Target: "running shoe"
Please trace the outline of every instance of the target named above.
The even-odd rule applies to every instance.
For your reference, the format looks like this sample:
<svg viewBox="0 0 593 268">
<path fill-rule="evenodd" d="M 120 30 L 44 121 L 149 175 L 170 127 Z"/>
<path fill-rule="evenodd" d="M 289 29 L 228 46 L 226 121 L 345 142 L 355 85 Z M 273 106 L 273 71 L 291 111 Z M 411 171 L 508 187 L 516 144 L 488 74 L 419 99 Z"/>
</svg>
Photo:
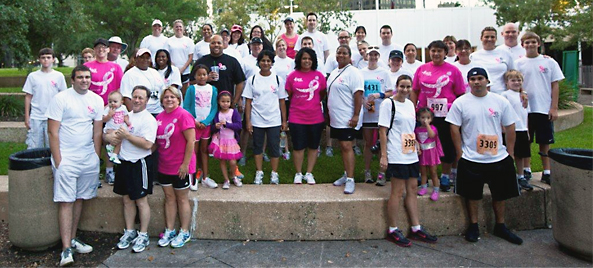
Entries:
<svg viewBox="0 0 593 268">
<path fill-rule="evenodd" d="M 176 236 L 176 230 L 171 230 L 165 229 L 165 231 L 161 238 L 159 239 L 158 244 L 160 247 L 164 247 L 169 246 L 169 245 L 171 242 Z"/>
<path fill-rule="evenodd" d="M 233 180 L 234 185 L 237 187 L 242 187 L 243 184 L 242 183 L 241 179 L 240 179 L 236 177 L 234 177 Z"/>
<path fill-rule="evenodd" d="M 351 178 L 347 178 L 346 181 L 344 191 L 345 194 L 353 194 L 355 190 L 355 183 L 353 179 Z"/>
<path fill-rule="evenodd" d="M 514 244 L 521 245 L 523 242 L 523 240 L 508 229 L 504 223 L 500 224 L 496 224 L 493 231 L 493 235 L 504 239 Z"/>
<path fill-rule="evenodd" d="M 345 171 L 344 174 L 340 178 L 333 182 L 333 185 L 336 186 L 341 186 L 345 184 L 347 179 Z"/>
<path fill-rule="evenodd" d="M 405 237 L 401 231 L 402 230 L 397 229 L 396 230 L 392 232 L 388 232 L 387 236 L 387 240 L 392 242 L 399 246 L 404 247 L 409 247 L 412 245 L 411 244 L 410 240 Z"/>
<path fill-rule="evenodd" d="M 377 180 L 375 185 L 378 186 L 385 186 L 386 184 L 386 177 L 384 173 L 380 172 L 377 178 Z"/>
<path fill-rule="evenodd" d="M 333 157 L 334 155 L 333 148 L 328 146 L 327 148 L 326 146 L 325 155 L 329 157 Z"/>
<path fill-rule="evenodd" d="M 302 184 L 303 176 L 303 174 L 301 173 L 296 173 L 294 177 L 293 183 L 296 184 Z"/>
<path fill-rule="evenodd" d="M 270 162 L 270 159 L 268 155 L 266 154 L 268 153 L 263 153 L 263 160 L 266 162 Z"/>
<path fill-rule="evenodd" d="M 306 173 L 305 176 L 305 178 L 307 182 L 307 184 L 312 185 L 316 184 L 315 178 L 314 177 L 312 173 Z"/>
<path fill-rule="evenodd" d="M 360 148 L 356 145 L 354 147 L 353 145 L 353 150 L 355 154 L 355 155 L 359 156 L 362 155 L 362 152 Z"/>
<path fill-rule="evenodd" d="M 198 184 L 199 186 L 198 179 L 199 178 L 197 175 L 195 179 L 192 174 L 189 174 L 190 188 L 191 191 L 197 191 L 198 189 Z M 201 171 L 198 171 L 198 175 L 200 172 Z"/>
<path fill-rule="evenodd" d="M 439 197 L 440 197 L 440 193 L 439 191 L 433 190 L 432 195 L 431 193 L 430 199 L 434 201 L 438 201 Z"/>
<path fill-rule="evenodd" d="M 105 172 L 105 182 L 109 185 L 113 185 L 115 180 L 115 172 L 110 170 Z"/>
<path fill-rule="evenodd" d="M 93 251 L 93 247 L 81 241 L 77 238 L 75 238 L 71 240 L 71 247 L 74 252 L 83 254 L 92 252 Z"/>
<path fill-rule="evenodd" d="M 471 223 L 466 231 L 465 236 L 465 240 L 466 240 L 470 242 L 477 242 L 480 238 L 479 227 L 477 223 Z"/>
<path fill-rule="evenodd" d="M 549 174 L 542 174 L 541 181 L 542 182 L 546 184 L 551 185 L 551 175 Z"/>
<path fill-rule="evenodd" d="M 430 234 L 422 227 L 421 226 L 420 230 L 416 231 L 417 232 L 411 231 L 409 238 L 415 240 L 430 243 L 436 243 L 438 239 L 437 238 L 437 237 Z"/>
<path fill-rule="evenodd" d="M 423 186 L 420 186 L 420 188 L 417 193 L 418 196 L 425 196 L 423 195 L 427 194 L 428 190 L 427 187 Z"/>
<path fill-rule="evenodd" d="M 61 259 L 59 265 L 60 267 L 68 266 L 72 265 L 74 262 L 72 250 L 71 248 L 66 248 L 65 250 L 61 252 Z"/>
<path fill-rule="evenodd" d="M 365 173 L 365 183 L 374 183 L 374 181 L 372 177 L 372 174 L 370 170 L 366 170 Z"/>
<path fill-rule="evenodd" d="M 244 177 L 244 175 L 239 171 L 238 167 L 235 169 L 234 176 L 242 180 Z"/>
<path fill-rule="evenodd" d="M 263 171 L 256 171 L 254 182 L 254 184 L 259 185 L 261 185 L 263 183 L 263 179 L 264 175 Z"/>
<path fill-rule="evenodd" d="M 137 237 L 138 235 L 136 230 L 124 230 L 124 233 L 120 240 L 117 244 L 118 249 L 125 249 L 129 247 L 131 243 L 133 243 Z"/>
<path fill-rule="evenodd" d="M 237 160 L 237 164 L 240 166 L 245 166 L 246 164 L 246 158 L 243 156 L 238 162 Z"/>
<path fill-rule="evenodd" d="M 532 177 L 532 173 L 529 171 L 524 170 L 524 177 L 528 182 Z"/>
<path fill-rule="evenodd" d="M 223 190 L 228 190 L 230 187 L 230 181 L 226 180 L 225 180 L 222 187 Z"/>
<path fill-rule="evenodd" d="M 518 182 L 521 188 L 527 191 L 532 191 L 534 189 L 532 185 L 530 185 L 528 181 L 524 178 L 520 178 L 519 177 Z"/>
<path fill-rule="evenodd" d="M 149 244 L 149 238 L 147 234 L 139 234 L 132 248 L 133 252 L 138 253 L 143 252 Z"/>
<path fill-rule="evenodd" d="M 449 192 L 451 190 L 450 188 L 450 184 L 449 177 L 445 176 L 441 176 L 440 181 L 440 187 L 441 191 L 445 192 Z"/>
<path fill-rule="evenodd" d="M 270 177 L 270 184 L 273 184 L 278 185 L 279 183 L 279 176 L 277 172 L 272 171 Z"/>
<path fill-rule="evenodd" d="M 217 188 L 218 186 L 218 185 L 215 181 L 208 177 L 206 177 L 202 179 L 202 186 L 207 187 L 213 189 Z"/>
<path fill-rule="evenodd" d="M 191 237 L 190 236 L 190 232 L 181 230 L 177 236 L 171 241 L 170 246 L 173 248 L 179 248 L 183 247 L 186 243 L 190 241 Z"/>
</svg>

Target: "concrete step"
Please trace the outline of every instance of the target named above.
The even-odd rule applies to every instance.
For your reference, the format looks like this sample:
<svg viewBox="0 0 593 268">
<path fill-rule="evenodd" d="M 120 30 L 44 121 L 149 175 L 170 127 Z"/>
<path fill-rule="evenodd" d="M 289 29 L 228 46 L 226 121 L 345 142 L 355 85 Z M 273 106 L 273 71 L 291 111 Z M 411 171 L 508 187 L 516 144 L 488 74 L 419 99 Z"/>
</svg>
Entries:
<svg viewBox="0 0 593 268">
<path fill-rule="evenodd" d="M 26 139 L 27 133 L 28 132 L 25 126 L 24 122 L 12 122 L 4 121 L 0 123 L 0 142 L 9 142 L 24 143 Z"/>
<path fill-rule="evenodd" d="M 357 183 L 354 195 L 343 195 L 343 187 L 336 187 L 330 184 L 306 185 L 245 185 L 241 188 L 233 187 L 229 190 L 200 188 L 197 192 L 190 192 L 190 201 L 193 213 L 193 237 L 204 239 L 253 240 L 328 240 L 379 239 L 384 237 L 387 228 L 386 209 L 390 191 L 390 185 L 379 187 L 372 184 Z M 463 200 L 458 195 L 451 193 L 442 193 L 439 201 L 435 202 L 425 196 L 417 198 L 421 224 L 436 235 L 457 235 L 463 233 L 467 225 L 467 217 Z M 536 173 L 532 182 L 537 188 L 531 192 L 525 192 L 519 197 L 507 201 L 506 221 L 510 228 L 518 230 L 528 230 L 547 227 L 551 223 L 549 186 L 539 183 L 540 175 Z M 85 203 L 79 229 L 114 233 L 121 232 L 124 227 L 122 198 L 112 192 L 112 186 L 105 185 L 98 191 L 98 197 Z M 158 236 L 164 228 L 164 196 L 160 186 L 155 186 L 153 195 L 148 196 L 151 209 L 150 236 Z M 489 230 L 493 228 L 494 218 L 491 208 L 491 197 L 486 185 L 484 196 L 480 210 L 480 225 Z M 6 221 L 8 217 L 8 178 L 3 175 L 0 179 L 0 220 Z M 398 216 L 399 227 L 405 229 L 409 228 L 409 223 L 402 200 Z"/>
</svg>

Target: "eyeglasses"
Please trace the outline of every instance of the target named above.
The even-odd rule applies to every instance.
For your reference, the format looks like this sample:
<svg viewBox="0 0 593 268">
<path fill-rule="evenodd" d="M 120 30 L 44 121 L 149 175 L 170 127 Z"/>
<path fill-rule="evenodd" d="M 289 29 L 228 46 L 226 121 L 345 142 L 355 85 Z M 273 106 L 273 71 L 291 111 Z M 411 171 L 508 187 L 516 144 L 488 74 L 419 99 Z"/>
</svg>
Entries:
<svg viewBox="0 0 593 268">
<path fill-rule="evenodd" d="M 347 36 L 341 36 L 337 38 L 341 40 L 345 39 L 349 39 L 351 37 Z"/>
</svg>

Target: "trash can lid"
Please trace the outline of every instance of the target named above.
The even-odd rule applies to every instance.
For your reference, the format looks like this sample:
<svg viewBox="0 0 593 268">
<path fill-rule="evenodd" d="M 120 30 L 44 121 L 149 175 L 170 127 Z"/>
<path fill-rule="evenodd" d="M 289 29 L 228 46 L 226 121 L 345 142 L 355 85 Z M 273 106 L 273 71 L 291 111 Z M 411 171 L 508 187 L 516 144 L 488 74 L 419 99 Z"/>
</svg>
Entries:
<svg viewBox="0 0 593 268">
<path fill-rule="evenodd" d="M 572 148 L 555 148 L 550 150 L 549 150 L 548 154 L 550 158 L 560 163 L 568 166 L 586 170 L 593 170 L 593 150 L 588 149 Z"/>
<path fill-rule="evenodd" d="M 30 149 L 18 152 L 15 153 L 9 156 L 9 170 L 29 170 L 38 168 L 42 167 L 51 166 L 51 152 L 49 148 L 39 148 L 35 149 Z"/>
</svg>

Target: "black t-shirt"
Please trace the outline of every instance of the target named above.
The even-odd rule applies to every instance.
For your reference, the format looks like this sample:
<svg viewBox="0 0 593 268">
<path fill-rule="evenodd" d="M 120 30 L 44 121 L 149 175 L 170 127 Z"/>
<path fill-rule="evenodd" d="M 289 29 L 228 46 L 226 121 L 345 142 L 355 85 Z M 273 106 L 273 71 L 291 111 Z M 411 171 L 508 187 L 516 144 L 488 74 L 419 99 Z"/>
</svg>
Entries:
<svg viewBox="0 0 593 268">
<path fill-rule="evenodd" d="M 224 54 L 218 57 L 215 57 L 210 54 L 208 54 L 197 60 L 192 69 L 192 78 L 194 75 L 195 66 L 199 64 L 203 64 L 208 67 L 215 66 L 219 66 L 219 81 L 213 81 L 207 82 L 216 87 L 219 93 L 222 91 L 230 91 L 234 98 L 235 90 L 235 85 L 236 85 L 246 80 L 246 78 L 240 64 L 234 57 Z"/>
</svg>

